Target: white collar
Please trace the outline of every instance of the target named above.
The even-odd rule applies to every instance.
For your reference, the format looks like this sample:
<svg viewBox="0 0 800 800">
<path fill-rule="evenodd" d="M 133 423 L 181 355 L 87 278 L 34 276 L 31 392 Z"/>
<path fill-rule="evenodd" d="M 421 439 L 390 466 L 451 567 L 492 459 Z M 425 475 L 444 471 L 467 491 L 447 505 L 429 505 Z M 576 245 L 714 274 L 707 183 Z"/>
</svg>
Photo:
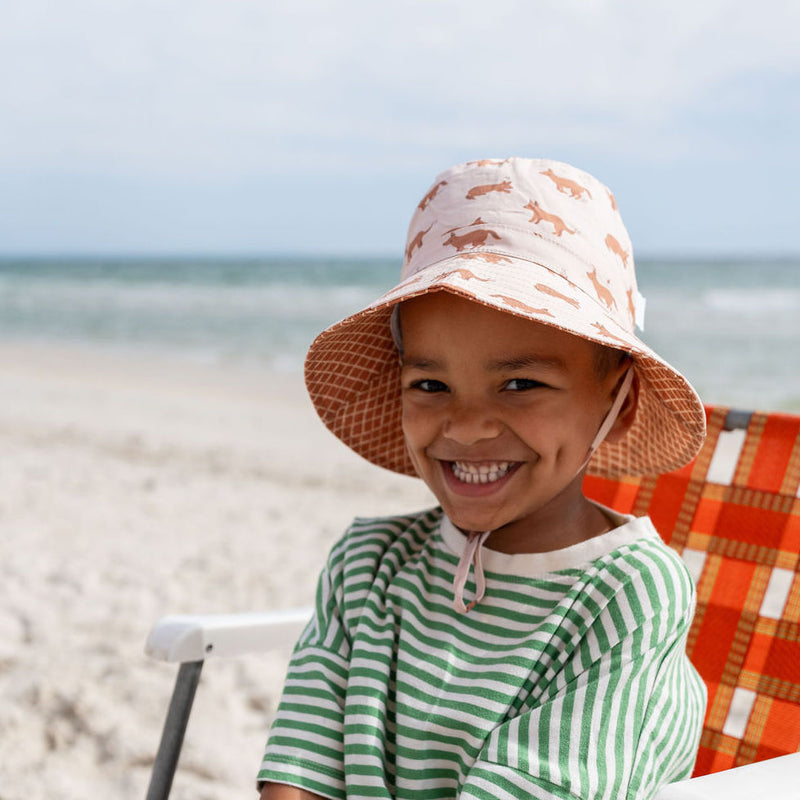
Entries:
<svg viewBox="0 0 800 800">
<path fill-rule="evenodd" d="M 659 537 L 648 517 L 635 517 L 622 514 L 598 504 L 594 504 L 617 525 L 608 532 L 564 548 L 540 553 L 529 553 L 509 554 L 493 550 L 484 545 L 482 549 L 483 568 L 488 572 L 526 577 L 535 577 L 558 571 L 577 568 L 601 557 L 624 545 L 632 543 L 644 537 Z M 445 545 L 455 556 L 460 557 L 467 546 L 467 536 L 444 515 L 440 524 L 440 532 Z"/>
</svg>

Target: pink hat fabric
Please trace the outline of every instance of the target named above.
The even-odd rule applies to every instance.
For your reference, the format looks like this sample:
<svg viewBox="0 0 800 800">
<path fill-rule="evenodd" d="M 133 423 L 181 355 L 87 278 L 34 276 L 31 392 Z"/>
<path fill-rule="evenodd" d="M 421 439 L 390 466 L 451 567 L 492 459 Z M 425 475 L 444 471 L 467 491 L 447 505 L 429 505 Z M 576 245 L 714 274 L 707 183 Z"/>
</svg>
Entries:
<svg viewBox="0 0 800 800">
<path fill-rule="evenodd" d="M 631 354 L 639 384 L 639 404 L 633 425 L 621 442 L 600 444 L 588 467 L 589 474 L 609 476 L 665 473 L 685 465 L 697 454 L 705 435 L 705 413 L 696 392 L 681 374 L 654 353 L 635 334 L 634 327 L 643 310 L 636 283 L 632 247 L 611 191 L 589 174 L 563 163 L 542 159 L 509 158 L 468 162 L 441 173 L 417 206 L 410 223 L 400 283 L 363 310 L 324 330 L 311 345 L 305 364 L 306 385 L 317 412 L 327 427 L 344 443 L 372 463 L 405 475 L 416 475 L 406 449 L 401 426 L 401 401 L 398 352 L 389 326 L 393 307 L 402 301 L 433 291 L 448 291 L 505 312 L 548 325 Z"/>
</svg>

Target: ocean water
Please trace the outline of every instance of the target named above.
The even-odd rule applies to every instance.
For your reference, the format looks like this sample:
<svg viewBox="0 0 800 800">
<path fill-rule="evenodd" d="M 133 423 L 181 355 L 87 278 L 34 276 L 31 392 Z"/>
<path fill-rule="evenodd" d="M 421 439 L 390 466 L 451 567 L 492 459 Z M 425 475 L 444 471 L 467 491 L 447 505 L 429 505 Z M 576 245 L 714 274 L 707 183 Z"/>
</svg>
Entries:
<svg viewBox="0 0 800 800">
<path fill-rule="evenodd" d="M 399 273 L 400 261 L 389 258 L 271 258 L 260 258 L 0 259 L 0 341 L 71 343 L 94 347 L 131 349 L 200 362 L 299 372 L 306 349 L 318 331 L 366 304 L 393 285 Z M 705 401 L 747 408 L 800 411 L 800 260 L 651 260 L 641 259 L 637 264 L 638 285 L 648 301 L 643 339 L 691 380 Z"/>
</svg>

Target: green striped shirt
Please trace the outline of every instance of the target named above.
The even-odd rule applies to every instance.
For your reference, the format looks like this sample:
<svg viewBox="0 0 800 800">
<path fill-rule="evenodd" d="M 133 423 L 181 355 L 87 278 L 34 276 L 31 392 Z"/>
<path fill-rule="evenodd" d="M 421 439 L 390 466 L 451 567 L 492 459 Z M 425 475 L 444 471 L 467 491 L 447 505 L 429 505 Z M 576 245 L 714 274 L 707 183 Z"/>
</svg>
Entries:
<svg viewBox="0 0 800 800">
<path fill-rule="evenodd" d="M 316 612 L 296 646 L 258 779 L 292 784 L 330 798 L 609 798 L 649 798 L 660 785 L 689 776 L 695 759 L 705 706 L 705 688 L 685 655 L 685 642 L 694 609 L 694 586 L 679 557 L 663 543 L 647 518 L 619 517 L 615 530 L 571 547 L 546 553 L 509 555 L 483 548 L 486 596 L 469 614 L 453 610 L 453 579 L 466 539 L 437 509 L 405 517 L 357 519 L 333 549 L 318 584 Z M 471 597 L 475 587 L 471 570 L 465 596 Z"/>
</svg>

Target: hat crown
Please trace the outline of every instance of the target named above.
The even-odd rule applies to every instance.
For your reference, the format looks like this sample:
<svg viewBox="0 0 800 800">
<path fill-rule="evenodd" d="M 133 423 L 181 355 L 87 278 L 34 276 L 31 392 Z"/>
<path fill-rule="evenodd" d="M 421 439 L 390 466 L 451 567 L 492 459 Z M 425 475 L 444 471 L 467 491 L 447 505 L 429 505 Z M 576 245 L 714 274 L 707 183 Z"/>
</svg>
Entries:
<svg viewBox="0 0 800 800">
<path fill-rule="evenodd" d="M 436 270 L 439 263 L 457 256 L 462 260 L 480 259 L 485 270 L 487 262 L 500 272 L 513 260 L 523 259 L 560 276 L 583 294 L 577 299 L 598 304 L 603 317 L 613 319 L 622 330 L 633 331 L 637 316 L 638 295 L 631 242 L 610 190 L 594 177 L 568 164 L 547 159 L 510 158 L 467 162 L 439 174 L 416 208 L 409 226 L 402 276 L 403 281 L 424 270 Z M 553 286 L 554 297 L 575 302 Z M 541 275 L 539 268 L 530 274 Z"/>
</svg>

